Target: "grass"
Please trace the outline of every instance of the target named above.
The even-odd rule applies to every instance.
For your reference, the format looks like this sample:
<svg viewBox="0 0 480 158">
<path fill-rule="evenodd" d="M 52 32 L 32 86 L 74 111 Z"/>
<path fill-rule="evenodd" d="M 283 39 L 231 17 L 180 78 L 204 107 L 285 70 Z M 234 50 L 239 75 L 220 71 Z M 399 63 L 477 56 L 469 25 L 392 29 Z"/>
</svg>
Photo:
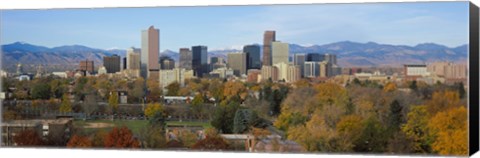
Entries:
<svg viewBox="0 0 480 158">
<path fill-rule="evenodd" d="M 86 132 L 90 133 L 100 129 L 110 130 L 113 127 L 97 128 L 83 128 L 89 124 L 87 123 L 102 123 L 113 124 L 114 127 L 120 127 L 125 126 L 129 128 L 135 134 L 139 134 L 140 130 L 148 125 L 148 121 L 146 120 L 96 120 L 88 121 L 79 120 L 75 120 L 73 123 L 75 127 L 77 127 L 82 128 Z M 183 121 L 182 122 L 176 121 L 169 121 L 168 120 L 167 125 L 189 125 L 202 126 L 206 128 L 212 127 L 209 122 L 203 122 Z"/>
</svg>

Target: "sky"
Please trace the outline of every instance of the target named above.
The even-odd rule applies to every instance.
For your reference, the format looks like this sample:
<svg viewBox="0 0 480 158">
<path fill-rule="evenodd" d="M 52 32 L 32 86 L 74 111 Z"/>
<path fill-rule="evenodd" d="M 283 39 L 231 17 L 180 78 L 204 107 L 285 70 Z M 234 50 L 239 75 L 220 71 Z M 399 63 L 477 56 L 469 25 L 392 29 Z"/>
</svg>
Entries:
<svg viewBox="0 0 480 158">
<path fill-rule="evenodd" d="M 377 43 L 414 46 L 421 43 L 435 43 L 453 47 L 468 43 L 468 2 L 423 2 L 419 3 L 386 3 L 352 4 L 280 5 L 246 6 L 177 7 L 118 8 L 17 10 L 0 10 L 0 44 L 8 44 L 19 41 L 49 47 L 78 44 L 94 48 L 109 49 L 125 49 L 133 46 L 139 48 L 141 44 L 141 30 L 145 30 L 152 25 L 160 30 L 160 50 L 168 49 L 176 51 L 180 48 L 198 45 L 207 45 L 209 50 L 228 49 L 238 49 L 247 44 L 262 43 L 264 30 L 275 30 L 277 41 L 299 44 L 305 46 L 327 44 L 342 41 L 351 41 L 364 43 L 372 41 Z"/>
</svg>

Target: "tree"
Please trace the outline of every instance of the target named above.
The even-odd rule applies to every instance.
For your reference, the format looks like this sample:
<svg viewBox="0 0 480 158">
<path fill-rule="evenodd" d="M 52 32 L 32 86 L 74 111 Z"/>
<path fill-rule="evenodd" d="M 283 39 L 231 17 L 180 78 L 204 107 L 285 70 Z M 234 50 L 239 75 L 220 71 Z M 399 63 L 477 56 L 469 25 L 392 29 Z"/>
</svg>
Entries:
<svg viewBox="0 0 480 158">
<path fill-rule="evenodd" d="M 412 139 L 413 142 L 412 147 L 414 152 L 419 153 L 431 153 L 431 144 L 433 141 L 432 135 L 430 134 L 429 129 L 427 126 L 428 124 L 428 113 L 426 109 L 426 106 L 420 105 L 421 106 L 416 106 L 412 107 L 410 111 L 407 115 L 407 121 L 401 128 L 402 131 L 406 134 L 407 138 Z"/>
<path fill-rule="evenodd" d="M 152 149 L 158 149 L 166 147 L 166 144 L 165 131 L 161 128 L 151 126 L 147 126 L 147 127 L 141 129 L 140 132 L 139 138 L 143 148 Z"/>
<path fill-rule="evenodd" d="M 385 151 L 385 148 L 387 144 L 387 139 L 385 135 L 385 129 L 378 120 L 374 117 L 371 117 L 366 120 L 363 123 L 364 128 L 363 129 L 359 135 L 359 138 L 356 140 L 355 145 L 353 149 L 357 152 L 367 152 L 380 153 Z"/>
<path fill-rule="evenodd" d="M 233 124 L 233 133 L 243 133 L 250 130 L 251 126 L 253 126 L 256 122 L 258 118 L 256 114 L 256 113 L 249 109 L 240 109 L 236 111 Z"/>
<path fill-rule="evenodd" d="M 16 146 L 39 146 L 44 145 L 44 143 L 40 136 L 38 132 L 34 130 L 26 130 L 22 131 L 13 137 L 14 142 L 18 145 Z"/>
<path fill-rule="evenodd" d="M 396 84 L 394 82 L 390 82 L 385 85 L 383 90 L 385 91 L 383 92 L 392 92 L 396 90 L 397 88 Z"/>
<path fill-rule="evenodd" d="M 136 148 L 140 147 L 140 142 L 135 138 L 134 137 L 131 131 L 131 130 L 126 127 L 122 127 L 120 128 L 114 127 L 106 136 L 104 139 L 104 146 L 107 148 Z"/>
<path fill-rule="evenodd" d="M 397 100 L 394 100 L 390 105 L 390 109 L 388 117 L 388 124 L 390 132 L 397 131 L 400 129 L 400 126 L 403 122 L 402 108 L 403 108 Z"/>
<path fill-rule="evenodd" d="M 192 106 L 198 106 L 204 103 L 203 95 L 201 95 L 200 93 L 196 95 L 195 96 L 192 101 Z"/>
<path fill-rule="evenodd" d="M 131 92 L 131 95 L 138 100 L 143 100 L 143 98 L 145 95 L 145 91 L 144 87 L 145 87 L 144 79 L 141 77 L 140 77 L 136 79 L 133 84 L 133 88 Z"/>
<path fill-rule="evenodd" d="M 163 106 L 159 103 L 149 103 L 145 109 L 144 113 L 147 117 L 152 118 L 155 114 L 159 112 L 163 115 L 165 115 L 165 111 Z"/>
<path fill-rule="evenodd" d="M 341 119 L 336 126 L 336 132 L 338 133 L 339 137 L 341 140 L 339 144 L 344 151 L 352 151 L 355 146 L 354 144 L 360 137 L 359 131 L 363 131 L 363 126 L 361 122 L 364 121 L 362 117 L 358 115 L 348 115 L 341 118 Z"/>
<path fill-rule="evenodd" d="M 466 93 L 463 82 L 458 82 L 460 83 L 455 83 L 455 87 L 457 90 L 460 96 L 460 98 L 464 98 L 466 94 Z"/>
<path fill-rule="evenodd" d="M 229 100 L 236 97 L 243 98 L 243 99 L 245 98 L 247 93 L 246 88 L 243 83 L 234 81 L 227 81 L 224 86 L 223 93 L 227 100 Z"/>
<path fill-rule="evenodd" d="M 430 121 L 428 124 L 428 127 L 435 136 L 434 141 L 432 145 L 432 149 L 442 155 L 468 155 L 468 131 L 467 126 L 468 124 L 467 111 L 465 107 L 461 106 L 462 107 L 453 108 L 446 111 L 437 113 Z"/>
<path fill-rule="evenodd" d="M 184 146 L 189 148 L 193 146 L 196 142 L 197 143 L 198 138 L 197 134 L 194 133 L 188 130 L 184 130 L 177 134 L 178 138 L 179 136 L 180 141 Z"/>
<path fill-rule="evenodd" d="M 152 127 L 154 127 L 164 130 L 164 128 L 166 125 L 166 120 L 165 115 L 162 110 L 158 110 L 152 115 L 154 116 L 149 117 L 149 125 Z"/>
<path fill-rule="evenodd" d="M 147 101 L 148 103 L 155 102 L 159 102 L 160 100 L 160 96 L 162 95 L 162 91 L 159 84 L 157 80 L 153 78 L 149 78 L 147 81 L 147 90 L 148 88 Z"/>
<path fill-rule="evenodd" d="M 417 81 L 416 80 L 412 81 L 409 85 L 409 88 L 414 91 L 417 91 L 418 87 L 417 86 Z"/>
<path fill-rule="evenodd" d="M 68 94 L 64 94 L 62 98 L 62 102 L 59 108 L 59 111 L 62 112 L 71 112 L 72 110 L 72 104 L 70 100 L 70 98 Z"/>
<path fill-rule="evenodd" d="M 204 139 L 199 141 L 192 146 L 192 149 L 201 150 L 220 150 L 220 151 L 228 149 L 229 145 L 228 144 L 222 137 L 218 136 L 208 136 Z"/>
<path fill-rule="evenodd" d="M 213 118 L 211 122 L 211 125 L 223 133 L 232 133 L 233 131 L 233 124 L 236 111 L 240 108 L 240 106 L 238 102 L 237 102 L 231 101 L 233 102 L 228 103 L 228 105 L 221 105 L 216 107 L 214 113 Z"/>
<path fill-rule="evenodd" d="M 104 140 L 106 137 L 108 133 L 105 130 L 101 129 L 99 130 L 93 135 L 92 144 L 93 147 L 102 147 L 106 146 L 104 144 Z"/>
<path fill-rule="evenodd" d="M 72 148 L 87 148 L 92 147 L 92 143 L 89 139 L 89 138 L 85 136 L 73 135 L 70 139 L 67 144 L 67 147 Z"/>
<path fill-rule="evenodd" d="M 98 108 L 96 98 L 96 96 L 92 94 L 88 94 L 87 96 L 86 94 L 84 101 L 82 105 L 83 113 L 84 111 L 87 116 L 88 117 Z"/>
<path fill-rule="evenodd" d="M 180 84 L 178 82 L 174 82 L 172 83 L 167 86 L 166 87 L 167 91 L 168 89 L 167 96 L 178 96 L 179 94 L 180 88 Z"/>
<path fill-rule="evenodd" d="M 444 111 L 449 109 L 451 108 L 458 107 L 462 105 L 459 93 L 456 91 L 445 90 L 447 91 L 435 92 L 433 93 L 432 97 L 426 104 L 427 110 L 431 116 L 432 116 L 438 112 Z"/>
<path fill-rule="evenodd" d="M 118 100 L 119 100 L 118 97 L 118 93 L 116 92 L 111 92 L 108 102 L 109 103 L 109 107 L 111 108 L 113 113 L 115 113 L 116 112 L 118 108 L 118 103 L 119 105 Z"/>
<path fill-rule="evenodd" d="M 36 83 L 33 87 L 31 91 L 31 97 L 34 99 L 45 99 L 45 100 L 50 98 L 51 91 L 50 90 L 50 85 L 46 83 Z"/>
</svg>

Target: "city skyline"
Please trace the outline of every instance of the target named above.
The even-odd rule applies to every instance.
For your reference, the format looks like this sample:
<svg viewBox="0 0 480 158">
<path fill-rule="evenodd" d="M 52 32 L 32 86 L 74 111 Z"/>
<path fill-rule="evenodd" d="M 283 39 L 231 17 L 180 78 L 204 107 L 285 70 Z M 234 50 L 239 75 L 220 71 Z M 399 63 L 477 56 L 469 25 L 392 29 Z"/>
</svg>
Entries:
<svg viewBox="0 0 480 158">
<path fill-rule="evenodd" d="M 139 48 L 141 44 L 139 32 L 152 24 L 161 30 L 160 45 L 162 51 L 167 49 L 174 50 L 195 45 L 206 45 L 212 50 L 227 48 L 241 49 L 244 45 L 255 43 L 262 44 L 262 34 L 264 30 L 274 30 L 279 33 L 277 38 L 288 43 L 295 43 L 305 46 L 316 44 L 324 44 L 336 41 L 357 41 L 362 43 L 371 41 L 399 45 L 413 45 L 430 42 L 437 43 L 451 47 L 468 44 L 468 21 L 467 2 L 443 2 L 439 3 L 387 3 L 338 5 L 334 4 L 304 5 L 241 6 L 205 7 L 175 7 L 141 8 L 82 9 L 28 10 L 14 10 L 2 11 L 2 44 L 12 43 L 18 41 L 40 44 L 49 47 L 74 44 L 86 45 L 98 48 L 107 49 L 115 48 L 126 49 L 132 46 Z M 52 26 L 57 26 L 71 29 L 58 29 Z M 450 27 L 442 28 L 436 26 L 448 25 Z M 444 13 L 445 8 L 452 12 Z M 337 17 L 332 19 L 332 13 Z M 388 13 L 387 17 L 381 13 Z M 94 42 L 90 39 L 99 39 Z"/>
</svg>

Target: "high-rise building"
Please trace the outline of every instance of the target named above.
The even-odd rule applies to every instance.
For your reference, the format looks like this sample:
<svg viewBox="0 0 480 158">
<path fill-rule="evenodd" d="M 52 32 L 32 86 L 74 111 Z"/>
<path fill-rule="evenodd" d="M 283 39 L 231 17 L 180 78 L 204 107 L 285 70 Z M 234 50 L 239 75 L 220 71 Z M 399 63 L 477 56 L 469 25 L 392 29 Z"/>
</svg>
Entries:
<svg viewBox="0 0 480 158">
<path fill-rule="evenodd" d="M 421 77 L 430 75 L 430 74 L 427 70 L 427 66 L 423 64 L 407 64 L 409 65 L 404 65 L 404 70 L 405 80 L 416 80 L 416 79 Z"/>
<path fill-rule="evenodd" d="M 277 81 L 278 79 L 278 68 L 274 66 L 262 66 L 261 72 L 262 80 L 266 80 Z"/>
<path fill-rule="evenodd" d="M 319 76 L 320 74 L 320 69 L 319 64 L 318 62 L 310 61 L 306 61 L 304 64 L 304 77 L 313 78 L 315 78 Z"/>
<path fill-rule="evenodd" d="M 223 58 L 219 57 L 211 57 L 210 60 L 210 64 L 224 64 L 225 63 Z"/>
<path fill-rule="evenodd" d="M 173 68 L 175 69 L 171 69 L 167 70 L 163 69 L 159 71 L 159 77 L 160 85 L 166 92 L 166 87 L 170 84 L 176 82 L 177 82 L 181 85 L 179 86 L 184 86 L 185 75 L 186 71 L 184 68 Z"/>
<path fill-rule="evenodd" d="M 313 53 L 308 53 L 306 56 L 306 57 L 305 61 L 318 62 L 324 61 L 325 60 L 325 56 L 323 54 Z"/>
<path fill-rule="evenodd" d="M 318 63 L 319 65 L 319 77 L 328 77 L 333 76 L 332 69 L 332 65 L 331 63 L 326 61 L 323 61 Z"/>
<path fill-rule="evenodd" d="M 80 61 L 79 68 L 79 70 L 84 71 L 89 71 L 87 72 L 93 73 L 94 71 L 94 61 L 84 60 L 86 61 Z"/>
<path fill-rule="evenodd" d="M 142 33 L 142 37 L 141 41 L 142 45 L 141 52 L 141 73 L 142 77 L 146 79 L 150 77 L 158 79 L 158 72 L 160 67 L 159 62 L 159 52 L 160 48 L 159 43 L 160 43 L 159 38 L 159 29 L 155 29 L 154 26 L 150 26 L 147 30 L 143 30 Z"/>
<path fill-rule="evenodd" d="M 337 64 L 337 60 L 336 55 L 332 54 L 324 54 L 324 60 L 332 64 L 336 65 Z"/>
<path fill-rule="evenodd" d="M 293 59 L 293 63 L 294 65 L 298 65 L 300 68 L 300 69 L 301 73 L 300 71 L 301 76 L 304 76 L 304 65 L 306 57 L 305 54 L 295 54 Z"/>
<path fill-rule="evenodd" d="M 275 33 L 276 35 L 275 31 L 265 31 L 264 35 L 263 52 L 263 65 L 266 66 L 271 66 L 272 64 L 272 55 L 271 57 L 272 51 L 272 42 L 276 40 Z"/>
<path fill-rule="evenodd" d="M 127 58 L 125 57 L 123 57 L 122 64 L 122 70 L 126 70 L 127 68 Z"/>
<path fill-rule="evenodd" d="M 261 70 L 257 69 L 249 69 L 247 72 L 247 82 L 258 82 L 258 78 L 261 73 Z"/>
<path fill-rule="evenodd" d="M 192 69 L 194 70 L 194 74 L 198 77 L 202 77 L 204 73 L 208 73 L 208 60 L 207 62 L 208 51 L 207 46 L 193 46 L 192 49 Z"/>
<path fill-rule="evenodd" d="M 289 65 L 288 68 L 287 73 L 287 77 L 286 82 L 295 82 L 301 79 L 301 70 L 299 65 Z"/>
<path fill-rule="evenodd" d="M 104 56 L 103 61 L 104 62 L 103 65 L 106 69 L 107 71 L 107 73 L 115 73 L 120 71 L 120 63 L 121 57 L 115 54 L 111 56 Z"/>
<path fill-rule="evenodd" d="M 193 69 L 192 68 L 192 53 L 189 48 L 180 48 L 179 53 L 180 53 L 179 64 L 179 68 L 183 68 L 189 70 Z"/>
<path fill-rule="evenodd" d="M 427 65 L 427 71 L 437 76 L 442 77 L 446 79 L 466 79 L 467 77 L 467 69 L 466 65 L 460 64 L 456 64 L 451 62 L 447 62 L 446 61 L 442 62 L 435 62 L 428 64 Z"/>
<path fill-rule="evenodd" d="M 246 74 L 247 66 L 247 54 L 242 52 L 238 52 L 240 53 L 230 53 L 226 56 L 228 56 L 228 60 L 227 63 L 228 67 L 233 69 L 234 70 L 234 74 L 237 76 L 245 75 Z"/>
<path fill-rule="evenodd" d="M 135 70 L 139 70 L 140 68 L 140 64 L 141 58 L 140 60 L 141 50 L 139 49 L 137 49 L 133 47 L 128 49 L 127 50 L 127 57 L 126 55 L 127 61 L 127 69 Z"/>
<path fill-rule="evenodd" d="M 289 63 L 289 47 L 288 43 L 283 43 L 278 41 L 274 41 L 273 43 L 272 41 L 272 55 L 271 53 L 272 59 L 272 63 L 273 65 L 281 63 Z"/>
<path fill-rule="evenodd" d="M 275 66 L 278 70 L 278 80 L 281 81 L 285 81 L 285 82 L 287 81 L 288 69 L 289 64 L 284 62 L 282 62 L 280 63 L 274 64 L 274 68 Z"/>
<path fill-rule="evenodd" d="M 174 69 L 175 67 L 175 61 L 170 57 L 166 56 L 162 56 L 161 58 L 160 56 L 160 64 L 161 68 L 159 69 L 163 70 L 167 70 Z"/>
<path fill-rule="evenodd" d="M 259 69 L 261 68 L 260 53 L 260 46 L 258 45 L 247 45 L 243 47 L 243 52 L 247 54 L 247 69 Z"/>
</svg>

